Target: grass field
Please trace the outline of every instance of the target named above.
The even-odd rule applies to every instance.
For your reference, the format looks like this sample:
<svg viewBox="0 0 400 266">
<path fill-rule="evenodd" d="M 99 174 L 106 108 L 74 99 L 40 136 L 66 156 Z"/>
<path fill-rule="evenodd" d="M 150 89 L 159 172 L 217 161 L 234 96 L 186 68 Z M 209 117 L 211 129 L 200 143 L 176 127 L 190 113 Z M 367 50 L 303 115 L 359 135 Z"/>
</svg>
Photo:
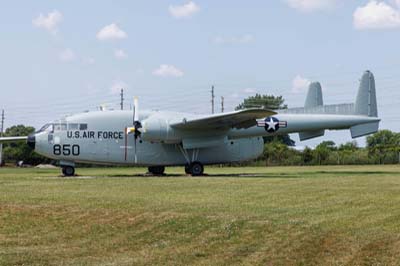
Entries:
<svg viewBox="0 0 400 266">
<path fill-rule="evenodd" d="M 358 166 L 330 167 L 206 168 L 209 176 L 195 178 L 183 175 L 183 170 L 179 168 L 166 169 L 169 175 L 165 177 L 147 177 L 140 175 L 145 169 L 130 168 L 78 169 L 79 178 L 61 178 L 58 170 L 24 169 L 0 169 L 0 265 L 211 265 L 400 265 L 400 166 Z"/>
</svg>

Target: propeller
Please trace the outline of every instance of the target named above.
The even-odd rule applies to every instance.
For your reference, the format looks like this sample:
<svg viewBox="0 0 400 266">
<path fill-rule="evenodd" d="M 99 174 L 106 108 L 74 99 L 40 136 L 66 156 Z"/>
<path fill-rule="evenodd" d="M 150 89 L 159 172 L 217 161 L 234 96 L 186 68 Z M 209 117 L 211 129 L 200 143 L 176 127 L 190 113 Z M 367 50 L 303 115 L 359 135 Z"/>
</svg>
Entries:
<svg viewBox="0 0 400 266">
<path fill-rule="evenodd" d="M 133 133 L 134 135 L 134 153 L 135 163 L 137 163 L 137 139 L 140 138 L 141 134 L 140 128 L 141 130 L 142 126 L 142 125 L 139 119 L 139 108 L 138 97 L 134 97 L 133 116 L 133 127 L 131 127 L 127 128 L 127 133 L 129 134 Z"/>
</svg>

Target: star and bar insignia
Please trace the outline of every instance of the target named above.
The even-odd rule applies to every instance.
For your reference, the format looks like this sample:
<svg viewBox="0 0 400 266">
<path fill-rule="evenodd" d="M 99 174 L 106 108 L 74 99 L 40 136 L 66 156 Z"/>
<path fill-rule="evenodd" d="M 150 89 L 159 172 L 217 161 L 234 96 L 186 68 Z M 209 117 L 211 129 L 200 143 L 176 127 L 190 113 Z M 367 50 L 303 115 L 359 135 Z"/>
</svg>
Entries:
<svg viewBox="0 0 400 266">
<path fill-rule="evenodd" d="M 286 128 L 287 126 L 287 121 L 280 121 L 275 117 L 268 117 L 263 120 L 258 120 L 257 122 L 257 126 L 260 127 L 264 127 L 267 132 L 272 133 L 276 132 L 277 131 L 281 128 Z"/>
</svg>

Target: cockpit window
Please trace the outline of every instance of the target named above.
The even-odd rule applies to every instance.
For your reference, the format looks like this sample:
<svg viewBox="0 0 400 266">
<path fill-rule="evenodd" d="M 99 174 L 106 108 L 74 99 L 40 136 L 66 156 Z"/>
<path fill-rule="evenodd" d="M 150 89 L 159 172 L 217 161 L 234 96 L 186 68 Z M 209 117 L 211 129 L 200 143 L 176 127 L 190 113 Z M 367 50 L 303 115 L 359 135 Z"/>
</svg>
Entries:
<svg viewBox="0 0 400 266">
<path fill-rule="evenodd" d="M 50 132 L 58 131 L 75 130 L 87 130 L 88 126 L 87 124 L 71 123 L 68 124 L 64 123 L 50 123 L 52 124 L 47 124 L 42 127 L 38 132 L 45 132 L 43 131 Z"/>
<path fill-rule="evenodd" d="M 68 125 L 68 130 L 79 130 L 79 124 L 73 123 L 69 124 Z"/>
<path fill-rule="evenodd" d="M 52 132 L 53 130 L 53 124 L 45 124 L 38 132 L 38 133 L 43 132 Z"/>
</svg>

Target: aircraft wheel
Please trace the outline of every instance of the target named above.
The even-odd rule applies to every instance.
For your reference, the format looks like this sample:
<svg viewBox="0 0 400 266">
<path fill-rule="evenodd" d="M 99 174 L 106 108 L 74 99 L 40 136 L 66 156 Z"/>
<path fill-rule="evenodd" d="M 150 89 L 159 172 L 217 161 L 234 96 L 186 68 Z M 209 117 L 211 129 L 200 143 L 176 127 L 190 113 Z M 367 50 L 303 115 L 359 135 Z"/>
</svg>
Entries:
<svg viewBox="0 0 400 266">
<path fill-rule="evenodd" d="M 191 174 L 191 172 L 190 165 L 185 165 L 185 173 L 187 174 Z"/>
<path fill-rule="evenodd" d="M 154 167 L 150 167 L 149 166 L 148 171 L 154 175 L 163 175 L 165 171 L 165 167 L 163 166 L 152 166 Z"/>
<path fill-rule="evenodd" d="M 74 176 L 75 174 L 75 168 L 71 166 L 66 166 L 62 167 L 62 172 L 64 176 Z"/>
<path fill-rule="evenodd" d="M 190 166 L 190 171 L 192 176 L 199 176 L 203 175 L 204 171 L 204 165 L 199 162 L 193 162 Z"/>
</svg>

